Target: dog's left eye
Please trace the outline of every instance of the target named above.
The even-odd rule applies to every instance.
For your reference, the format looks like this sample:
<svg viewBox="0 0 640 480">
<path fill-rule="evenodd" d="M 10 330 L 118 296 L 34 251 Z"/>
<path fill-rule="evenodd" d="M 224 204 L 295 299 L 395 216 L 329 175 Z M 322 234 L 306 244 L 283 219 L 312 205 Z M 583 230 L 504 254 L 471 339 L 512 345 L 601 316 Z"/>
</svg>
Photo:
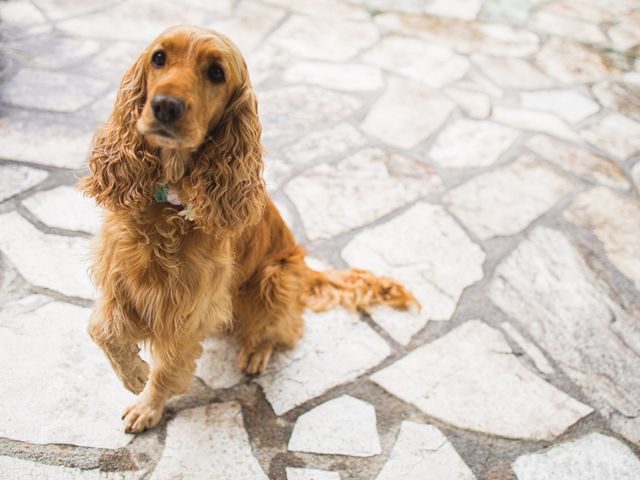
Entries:
<svg viewBox="0 0 640 480">
<path fill-rule="evenodd" d="M 207 75 L 210 81 L 214 83 L 219 83 L 224 82 L 225 78 L 223 69 L 218 65 L 214 65 L 216 64 L 210 66 L 207 72 Z"/>
<path fill-rule="evenodd" d="M 155 66 L 160 67 L 164 65 L 166 61 L 166 54 L 162 51 L 158 51 L 153 54 L 152 58 L 152 62 Z"/>
</svg>

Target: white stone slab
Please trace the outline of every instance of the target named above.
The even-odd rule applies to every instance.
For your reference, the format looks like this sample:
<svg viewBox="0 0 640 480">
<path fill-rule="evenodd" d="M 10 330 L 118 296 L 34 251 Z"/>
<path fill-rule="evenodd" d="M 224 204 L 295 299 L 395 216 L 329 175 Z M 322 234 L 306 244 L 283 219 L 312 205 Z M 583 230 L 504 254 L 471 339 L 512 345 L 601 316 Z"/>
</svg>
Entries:
<svg viewBox="0 0 640 480">
<path fill-rule="evenodd" d="M 6 456 L 0 456 L 0 470 L 3 480 L 23 480 L 27 479 L 40 480 L 132 480 L 142 478 L 143 473 L 137 472 L 105 472 L 98 469 L 83 470 L 78 468 L 72 468 L 55 465 L 44 464 L 18 458 Z"/>
<path fill-rule="evenodd" d="M 621 51 L 625 51 L 639 44 L 640 44 L 640 26 L 637 22 L 622 22 L 618 23 L 607 30 L 607 33 L 613 44 L 614 48 Z"/>
<path fill-rule="evenodd" d="M 625 159 L 639 152 L 640 152 L 640 123 L 614 112 L 608 114 L 596 123 L 580 131 L 580 133 L 583 139 L 601 149 L 622 159 Z"/>
<path fill-rule="evenodd" d="M 424 12 L 429 15 L 451 18 L 456 18 L 464 20 L 474 20 L 476 17 L 482 5 L 482 0 L 434 0 L 424 5 Z"/>
<path fill-rule="evenodd" d="M 526 141 L 526 146 L 539 155 L 557 165 L 564 170 L 588 181 L 620 189 L 628 189 L 630 185 L 621 167 L 616 163 L 602 156 L 595 154 L 584 148 L 558 141 L 544 135 L 537 135 Z"/>
<path fill-rule="evenodd" d="M 396 441 L 390 454 L 389 458 L 375 480 L 422 480 L 426 479 L 439 480 L 475 480 L 475 476 L 440 430 L 433 426 L 407 421 L 403 421 Z"/>
<path fill-rule="evenodd" d="M 240 480 L 269 480 L 254 456 L 244 424 L 241 408 L 237 402 L 227 402 L 182 410 L 168 424 L 165 445 L 162 455 L 150 478 L 154 480 L 163 480 L 171 478 L 187 478 L 191 480 L 229 479 Z"/>
<path fill-rule="evenodd" d="M 379 275 L 389 276 L 402 282 L 416 297 L 434 320 L 448 320 L 453 314 L 463 290 L 483 277 L 482 265 L 485 259 L 485 253 L 472 242 L 452 217 L 448 215 L 442 207 L 423 202 L 419 202 L 408 210 L 387 222 L 359 233 L 343 249 L 342 256 L 352 267 L 368 269 Z M 374 309 L 371 316 L 377 316 Z"/>
<path fill-rule="evenodd" d="M 619 76 L 614 78 L 609 81 L 605 80 L 593 85 L 591 90 L 593 94 L 604 107 L 608 107 L 636 121 L 640 121 L 640 82 L 640 71 Z"/>
<path fill-rule="evenodd" d="M 201 378 L 207 385 L 213 389 L 221 389 L 233 387 L 247 378 L 243 373 L 238 366 L 238 362 L 240 351 L 239 345 L 232 339 L 225 336 L 207 338 L 203 343 L 203 353 L 197 363 L 195 375 Z"/>
<path fill-rule="evenodd" d="M 491 109 L 491 102 L 489 96 L 482 92 L 464 88 L 459 88 L 454 86 L 446 89 L 445 94 L 451 99 L 469 116 L 473 118 L 482 119 L 486 118 L 490 115 Z"/>
<path fill-rule="evenodd" d="M 326 402 L 301 415 L 297 419 L 288 444 L 288 450 L 312 453 L 345 455 L 359 457 L 368 457 L 382 453 L 376 425 L 376 413 L 374 407 L 368 403 L 348 395 L 342 396 Z"/>
<path fill-rule="evenodd" d="M 283 352 L 275 355 L 267 371 L 255 380 L 262 388 L 276 415 L 280 415 L 336 386 L 353 380 L 378 364 L 390 354 L 390 349 L 386 342 L 355 314 L 339 309 L 319 314 L 305 313 L 305 333 L 294 350 Z"/>
<path fill-rule="evenodd" d="M 357 20 L 369 20 L 371 15 L 364 9 L 348 3 L 337 0 L 296 0 L 294 3 L 289 0 L 267 0 L 268 3 L 300 13 L 311 16 L 331 18 L 347 18 Z"/>
<path fill-rule="evenodd" d="M 634 315 L 619 306 L 619 295 L 592 271 L 583 255 L 560 231 L 538 226 L 497 268 L 490 290 L 490 298 L 555 361 L 559 368 L 582 389 L 589 400 L 605 417 L 618 418 L 619 424 L 612 424 L 616 430 L 632 438 L 640 439 L 640 398 L 634 393 L 640 390 L 640 335 Z"/>
<path fill-rule="evenodd" d="M 11 212 L 0 216 L 0 249 L 28 282 L 35 286 L 52 289 L 70 297 L 95 298 L 96 292 L 88 273 L 87 269 L 90 252 L 90 241 L 84 238 L 43 233 L 16 212 Z"/>
<path fill-rule="evenodd" d="M 596 102 L 574 90 L 566 89 L 559 90 L 546 90 L 534 92 L 523 92 L 521 95 L 521 105 L 528 109 L 547 111 L 556 115 L 571 123 L 576 123 L 581 121 L 599 111 L 600 107 Z"/>
<path fill-rule="evenodd" d="M 297 56 L 321 60 L 342 61 L 350 59 L 362 50 L 370 46 L 378 40 L 379 34 L 375 26 L 369 22 L 358 22 L 349 20 L 316 18 L 299 15 L 291 15 L 282 26 L 271 35 L 269 41 L 273 44 L 282 48 Z"/>
<path fill-rule="evenodd" d="M 431 167 L 424 163 L 396 154 L 392 154 L 377 148 L 368 148 L 360 151 L 336 164 L 323 163 L 307 170 L 289 182 L 285 188 L 285 192 L 295 205 L 302 219 L 309 239 L 327 239 L 367 224 L 427 194 L 442 191 L 442 182 Z"/>
<path fill-rule="evenodd" d="M 507 334 L 531 359 L 538 370 L 545 374 L 550 374 L 554 373 L 554 369 L 539 348 L 531 342 L 526 339 L 508 322 L 502 322 L 501 327 Z"/>
<path fill-rule="evenodd" d="M 430 157 L 444 168 L 458 168 L 481 167 L 493 164 L 512 144 L 519 135 L 518 131 L 508 127 L 490 122 L 461 119 L 448 126 L 436 139 L 429 153 Z"/>
<path fill-rule="evenodd" d="M 550 209 L 558 200 L 571 191 L 572 186 L 569 180 L 541 161 L 530 155 L 523 155 L 512 163 L 476 177 L 450 191 L 443 199 L 452 212 L 476 235 L 482 239 L 515 234 L 523 230 L 535 219 Z"/>
<path fill-rule="evenodd" d="M 321 86 L 334 89 L 346 91 L 370 91 L 379 89 L 384 86 L 382 75 L 378 67 L 356 63 L 303 62 L 300 62 L 293 65 L 284 72 L 284 80 L 291 83 L 303 83 Z"/>
<path fill-rule="evenodd" d="M 632 480 L 640 478 L 640 461 L 635 456 L 630 448 L 614 438 L 598 433 L 591 433 L 577 440 L 560 444 L 547 450 L 519 457 L 513 464 L 513 468 L 519 480 L 546 480 L 551 479 L 574 480 Z"/>
<path fill-rule="evenodd" d="M 286 467 L 287 480 L 340 480 L 340 473 L 314 469 L 296 468 Z"/>
<path fill-rule="evenodd" d="M 395 147 L 406 149 L 412 148 L 435 132 L 449 115 L 455 105 L 444 96 L 425 87 L 413 81 L 394 78 L 389 79 L 387 90 L 372 107 L 362 124 L 362 129 L 367 133 Z"/>
<path fill-rule="evenodd" d="M 35 186 L 40 183 L 48 177 L 48 172 L 19 165 L 2 165 L 0 168 L 0 203 Z"/>
<path fill-rule="evenodd" d="M 364 146 L 367 142 L 366 137 L 358 130 L 350 124 L 345 122 L 341 122 L 334 126 L 318 131 L 313 131 L 291 144 L 283 148 L 283 154 L 290 163 L 305 164 L 315 160 L 328 159 L 344 155 L 357 148 Z"/>
<path fill-rule="evenodd" d="M 377 65 L 396 74 L 406 76 L 424 84 L 431 88 L 437 88 L 451 83 L 463 77 L 470 67 L 469 61 L 462 56 L 456 54 L 448 47 L 434 44 L 419 39 L 396 36 L 389 36 L 382 39 L 381 42 L 365 53 L 362 57 L 364 61 Z"/>
<path fill-rule="evenodd" d="M 580 138 L 568 124 L 563 120 L 549 113 L 532 110 L 498 106 L 492 109 L 492 120 L 514 128 L 544 133 L 556 137 L 571 141 L 579 142 Z"/>
<path fill-rule="evenodd" d="M 580 419 L 592 412 L 592 408 L 575 400 L 531 372 L 519 362 L 500 332 L 479 321 L 471 320 L 440 338 L 415 350 L 390 366 L 372 375 L 371 379 L 391 393 L 412 404 L 424 412 L 454 426 L 509 438 L 519 438 L 535 440 L 552 440 Z"/>
<path fill-rule="evenodd" d="M 41 222 L 49 226 L 63 229 L 81 231 L 91 233 L 97 233 L 102 223 L 102 210 L 97 207 L 94 200 L 85 196 L 76 188 L 68 186 L 61 186 L 53 189 L 39 192 L 23 200 L 22 204 Z"/>
<path fill-rule="evenodd" d="M 547 88 L 553 86 L 555 81 L 542 73 L 526 60 L 515 58 L 489 56 L 476 54 L 471 57 L 473 62 L 481 71 L 488 78 L 496 84 L 503 88 L 512 89 L 532 89 Z"/>
<path fill-rule="evenodd" d="M 604 187 L 597 187 L 581 194 L 564 214 L 567 219 L 578 226 L 591 230 L 601 242 L 608 257 L 614 265 L 634 283 L 636 288 L 640 290 L 640 242 L 637 241 L 640 236 L 640 202 L 631 197 L 624 197 Z"/>
<path fill-rule="evenodd" d="M 429 319 L 430 306 L 423 304 L 420 310 L 412 308 L 409 310 L 403 311 L 384 306 L 377 306 L 372 308 L 368 312 L 374 322 L 378 325 L 394 340 L 403 345 L 408 345 L 415 334 L 424 328 Z"/>
<path fill-rule="evenodd" d="M 607 42 L 607 38 L 599 28 L 597 24 L 591 23 L 570 18 L 566 16 L 553 14 L 553 13 L 543 11 L 537 12 L 530 19 L 529 26 L 532 30 L 550 35 L 562 37 L 567 37 L 583 43 L 602 44 Z"/>
<path fill-rule="evenodd" d="M 135 398 L 120 383 L 106 358 L 85 332 L 90 309 L 51 300 L 43 296 L 30 296 L 6 306 L 0 312 L 0 362 L 3 366 L 3 374 L 0 378 L 0 416 L 4 419 L 0 424 L 0 437 L 42 444 L 51 443 L 78 445 L 100 448 L 117 448 L 125 446 L 133 437 L 124 433 L 120 418 L 121 412 Z"/>
</svg>

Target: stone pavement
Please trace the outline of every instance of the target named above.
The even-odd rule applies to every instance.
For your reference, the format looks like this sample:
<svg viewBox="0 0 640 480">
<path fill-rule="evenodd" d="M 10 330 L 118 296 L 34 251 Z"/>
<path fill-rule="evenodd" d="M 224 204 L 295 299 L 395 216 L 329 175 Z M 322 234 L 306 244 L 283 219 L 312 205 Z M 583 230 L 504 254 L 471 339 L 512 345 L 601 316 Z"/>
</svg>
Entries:
<svg viewBox="0 0 640 480">
<path fill-rule="evenodd" d="M 640 474 L 640 0 L 625 0 L 14 0 L 0 2 L 0 479 L 185 479 L 392 480 L 405 479 L 632 480 Z M 224 338 L 209 339 L 190 391 L 170 403 L 166 418 L 156 429 L 134 437 L 123 433 L 119 413 L 132 400 L 84 330 L 95 294 L 86 272 L 87 252 L 101 214 L 72 187 L 83 170 L 92 131 L 108 116 L 120 76 L 146 43 L 171 23 L 206 24 L 227 33 L 245 51 L 259 98 L 267 155 L 266 178 L 278 206 L 317 265 L 362 267 L 403 280 L 426 306 L 419 314 L 377 309 L 359 316 L 342 311 L 307 316 L 306 335 L 296 350 L 278 354 L 264 376 L 246 379 L 235 367 L 237 347 Z"/>
</svg>

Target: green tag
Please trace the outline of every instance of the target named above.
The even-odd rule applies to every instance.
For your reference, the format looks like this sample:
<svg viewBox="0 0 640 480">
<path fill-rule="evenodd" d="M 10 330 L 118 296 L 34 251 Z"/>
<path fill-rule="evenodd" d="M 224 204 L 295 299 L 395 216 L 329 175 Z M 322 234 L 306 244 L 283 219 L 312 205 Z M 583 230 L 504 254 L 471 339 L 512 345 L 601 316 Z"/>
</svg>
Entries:
<svg viewBox="0 0 640 480">
<path fill-rule="evenodd" d="M 157 202 L 166 202 L 169 189 L 169 185 L 168 184 L 165 184 L 156 186 L 154 194 L 154 197 Z"/>
</svg>

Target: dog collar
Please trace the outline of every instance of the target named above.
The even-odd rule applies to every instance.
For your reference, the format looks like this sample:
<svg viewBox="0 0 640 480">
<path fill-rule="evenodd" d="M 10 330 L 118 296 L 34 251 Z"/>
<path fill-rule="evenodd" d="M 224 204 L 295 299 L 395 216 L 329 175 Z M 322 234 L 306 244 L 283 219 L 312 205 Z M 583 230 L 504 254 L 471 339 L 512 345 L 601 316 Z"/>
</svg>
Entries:
<svg viewBox="0 0 640 480">
<path fill-rule="evenodd" d="M 167 202 L 176 206 L 184 206 L 177 193 L 167 184 L 156 185 L 154 193 L 154 198 L 158 203 Z M 191 204 L 188 204 L 177 214 L 190 221 L 195 221 L 195 215 Z"/>
</svg>

